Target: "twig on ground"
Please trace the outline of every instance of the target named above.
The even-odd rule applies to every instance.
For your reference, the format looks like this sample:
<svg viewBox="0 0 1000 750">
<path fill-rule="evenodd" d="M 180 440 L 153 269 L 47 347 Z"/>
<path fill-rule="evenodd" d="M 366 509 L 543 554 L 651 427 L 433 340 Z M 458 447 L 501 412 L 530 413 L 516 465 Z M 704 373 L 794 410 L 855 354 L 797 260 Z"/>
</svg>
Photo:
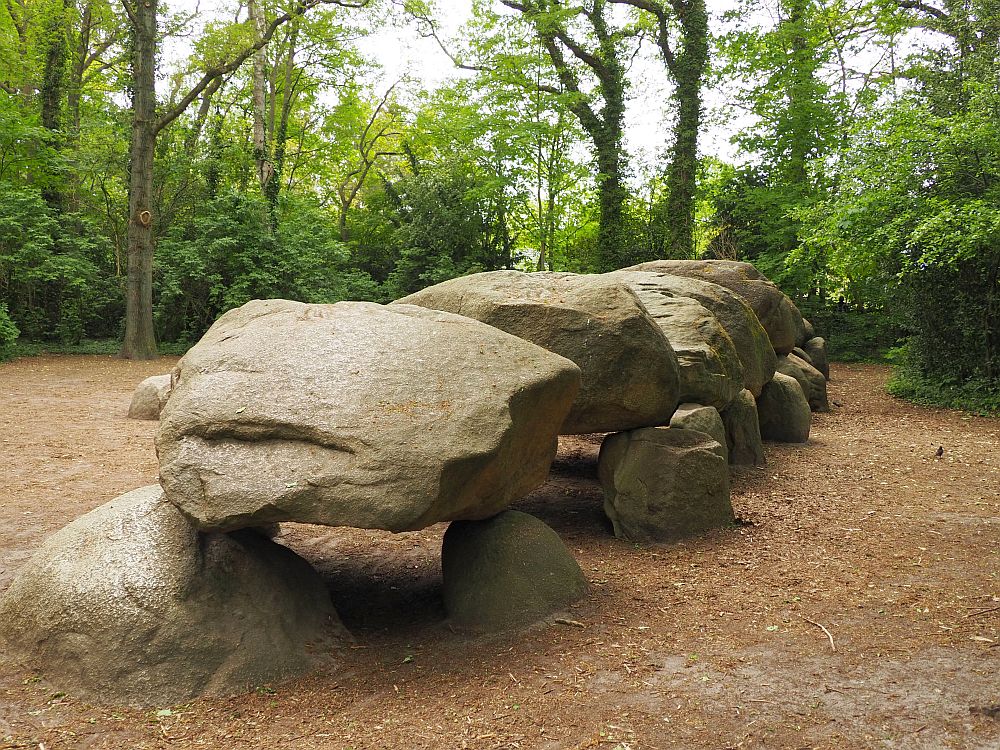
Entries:
<svg viewBox="0 0 1000 750">
<path fill-rule="evenodd" d="M 825 626 L 820 623 L 800 615 L 801 619 L 821 629 L 825 633 L 829 640 L 832 652 L 836 652 L 837 651 L 833 635 Z"/>
<path fill-rule="evenodd" d="M 557 618 L 553 621 L 557 624 L 560 624 L 575 627 L 582 628 L 586 628 L 585 624 L 579 621 L 563 618 Z"/>
<path fill-rule="evenodd" d="M 974 617 L 985 614 L 1000 610 L 1000 605 L 966 614 L 965 617 L 968 618 Z"/>
</svg>

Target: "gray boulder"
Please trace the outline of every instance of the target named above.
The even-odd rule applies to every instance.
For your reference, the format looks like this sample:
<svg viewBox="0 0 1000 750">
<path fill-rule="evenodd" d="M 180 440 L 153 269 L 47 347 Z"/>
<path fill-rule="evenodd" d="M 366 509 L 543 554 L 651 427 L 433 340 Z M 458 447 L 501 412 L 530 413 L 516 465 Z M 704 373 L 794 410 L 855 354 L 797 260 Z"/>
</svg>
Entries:
<svg viewBox="0 0 1000 750">
<path fill-rule="evenodd" d="M 136 389 L 133 395 L 127 415 L 127 418 L 147 420 L 154 420 L 159 419 L 160 414 L 169 396 L 171 387 L 171 376 L 168 374 L 149 377 L 142 381 Z"/>
<path fill-rule="evenodd" d="M 535 517 L 516 511 L 506 511 L 487 521 L 453 521 L 443 537 L 442 555 L 443 598 L 450 622 L 459 628 L 480 632 L 494 632 L 525 626 L 562 610 L 585 595 L 588 587 L 579 566 L 556 532 Z"/>
<path fill-rule="evenodd" d="M 777 372 L 773 380 L 766 385 L 757 401 L 761 438 L 780 442 L 803 443 L 808 440 L 811 423 L 811 410 L 799 382 L 793 377 Z"/>
<path fill-rule="evenodd" d="M 662 260 L 642 264 L 632 267 L 637 270 L 664 272 L 682 276 L 697 278 L 723 286 L 738 294 L 751 306 L 770 339 L 774 350 L 778 353 L 788 353 L 805 338 L 805 326 L 802 316 L 792 301 L 774 284 L 749 263 L 724 260 Z"/>
<path fill-rule="evenodd" d="M 163 413 L 156 443 L 162 484 L 169 499 L 202 530 L 223 530 L 288 521 L 403 531 L 422 528 L 441 520 L 488 518 L 544 482 L 555 453 L 557 434 L 578 389 L 580 374 L 574 363 L 521 339 L 464 317 L 412 306 L 346 302 L 326 306 L 273 300 L 253 302 L 224 314 L 177 366 L 174 390 Z"/>
<path fill-rule="evenodd" d="M 245 692 L 258 685 L 300 674 L 315 666 L 310 650 L 344 635 L 322 580 L 306 562 L 289 550 L 248 529 L 234 534 L 199 534 L 164 496 L 157 485 L 125 494 L 74 521 L 48 539 L 21 571 L 0 601 L 0 637 L 12 651 L 61 689 L 95 702 L 166 706 L 202 695 L 223 695 Z"/>
<path fill-rule="evenodd" d="M 813 364 L 811 358 L 805 350 L 798 346 L 793 349 L 791 353 L 803 360 L 809 364 Z"/>
<path fill-rule="evenodd" d="M 829 363 L 827 354 L 826 341 L 821 337 L 813 337 L 804 343 L 802 348 L 808 356 L 811 364 L 820 372 L 821 372 L 826 380 L 830 379 Z"/>
<path fill-rule="evenodd" d="M 706 434 L 713 438 L 719 445 L 718 453 L 724 460 L 729 461 L 729 454 L 725 426 L 718 410 L 713 407 L 692 403 L 685 403 L 680 405 L 672 417 L 669 426 L 675 429 L 688 429 Z"/>
<path fill-rule="evenodd" d="M 660 288 L 676 296 L 687 297 L 698 302 L 712 313 L 732 340 L 743 369 L 743 386 L 758 395 L 764 384 L 770 380 L 775 370 L 775 354 L 769 338 L 753 310 L 739 295 L 722 286 L 696 278 L 663 273 L 658 273 Z M 627 280 L 629 275 L 636 272 L 626 269 L 609 275 L 618 275 Z M 648 276 L 644 276 L 645 284 L 649 282 Z"/>
<path fill-rule="evenodd" d="M 425 289 L 397 301 L 468 316 L 527 340 L 574 361 L 582 371 L 582 388 L 562 429 L 563 434 L 605 432 L 666 423 L 679 400 L 678 362 L 670 345 L 631 290 L 621 282 L 603 276 L 556 273 L 523 273 L 515 271 L 496 271 L 457 278 Z"/>
<path fill-rule="evenodd" d="M 663 274 L 638 272 L 616 272 L 605 276 L 625 283 L 630 287 L 663 332 L 676 354 L 680 370 L 680 401 L 711 405 L 721 410 L 743 389 L 744 373 L 735 344 L 714 314 L 697 300 L 673 290 Z"/>
<path fill-rule="evenodd" d="M 734 515 L 730 499 L 729 471 L 726 461 L 719 455 L 717 442 L 708 435 L 691 430 L 667 428 L 646 428 L 607 436 L 602 446 L 599 457 L 599 477 L 604 490 L 604 508 L 618 537 L 643 542 L 669 541 L 733 523 Z"/>
<path fill-rule="evenodd" d="M 730 464 L 737 465 L 763 466 L 766 460 L 760 429 L 757 405 L 753 395 L 749 390 L 743 390 L 720 415 L 724 425 L 729 450 L 728 455 Z"/>
<path fill-rule="evenodd" d="M 818 412 L 828 412 L 829 408 L 826 378 L 813 366 L 793 353 L 778 357 L 777 370 L 782 373 L 796 379 L 802 388 L 811 409 Z"/>
</svg>

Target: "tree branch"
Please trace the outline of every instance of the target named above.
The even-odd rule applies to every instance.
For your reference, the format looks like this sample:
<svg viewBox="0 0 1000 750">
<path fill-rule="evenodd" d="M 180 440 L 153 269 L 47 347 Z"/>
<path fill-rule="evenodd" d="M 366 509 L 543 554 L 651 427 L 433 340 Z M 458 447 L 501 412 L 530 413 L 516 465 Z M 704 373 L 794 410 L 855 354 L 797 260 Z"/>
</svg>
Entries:
<svg viewBox="0 0 1000 750">
<path fill-rule="evenodd" d="M 268 44 L 276 31 L 284 24 L 303 15 L 309 10 L 319 5 L 330 4 L 350 8 L 366 7 L 372 0 L 361 0 L 355 3 L 348 0 L 301 0 L 294 8 L 272 20 L 263 33 L 254 43 L 241 50 L 230 62 L 207 70 L 202 77 L 179 102 L 162 114 L 153 126 L 154 136 L 184 112 L 189 105 L 216 79 L 234 72 L 253 54 Z M 123 0 L 123 5 L 127 7 L 127 0 Z"/>
</svg>

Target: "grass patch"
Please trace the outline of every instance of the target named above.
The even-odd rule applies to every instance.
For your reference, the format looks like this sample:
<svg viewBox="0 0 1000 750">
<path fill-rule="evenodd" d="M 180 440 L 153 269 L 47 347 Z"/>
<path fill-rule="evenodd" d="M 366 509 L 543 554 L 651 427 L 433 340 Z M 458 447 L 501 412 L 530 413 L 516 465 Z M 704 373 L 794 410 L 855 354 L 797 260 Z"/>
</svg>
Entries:
<svg viewBox="0 0 1000 750">
<path fill-rule="evenodd" d="M 887 390 L 891 395 L 917 404 L 950 408 L 965 411 L 979 416 L 1000 417 L 1000 381 L 972 380 L 961 382 L 929 377 L 916 372 L 904 366 L 897 366 L 887 385 Z"/>
<path fill-rule="evenodd" d="M 85 339 L 78 342 L 70 343 L 55 341 L 29 341 L 18 339 L 12 346 L 11 357 L 29 357 L 47 354 L 70 355 L 94 355 L 115 356 L 121 351 L 122 342 L 118 339 Z M 163 355 L 182 355 L 193 345 L 189 342 L 158 343 L 158 352 Z"/>
</svg>

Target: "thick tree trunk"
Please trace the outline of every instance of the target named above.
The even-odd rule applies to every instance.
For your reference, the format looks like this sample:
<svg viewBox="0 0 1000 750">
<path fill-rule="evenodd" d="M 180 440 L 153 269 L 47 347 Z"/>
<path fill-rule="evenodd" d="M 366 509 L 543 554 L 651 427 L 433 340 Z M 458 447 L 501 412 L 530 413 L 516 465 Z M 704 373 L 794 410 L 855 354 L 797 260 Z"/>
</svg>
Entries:
<svg viewBox="0 0 1000 750">
<path fill-rule="evenodd" d="M 668 233 L 665 251 L 668 257 L 681 258 L 693 257 L 695 249 L 694 233 L 696 184 L 698 161 L 698 140 L 702 108 L 701 93 L 702 81 L 708 60 L 708 18 L 704 0 L 692 0 L 682 18 L 683 40 L 683 51 L 677 58 L 674 72 L 675 84 L 674 96 L 678 109 L 674 143 L 667 173 L 667 195 L 666 214 Z"/>
<path fill-rule="evenodd" d="M 270 160 L 269 134 L 266 125 L 266 48 L 262 46 L 253 54 L 252 88 L 253 122 L 253 150 L 259 185 L 265 195 L 273 175 L 273 166 Z M 258 42 L 263 36 L 266 29 L 266 21 L 262 11 L 255 0 L 250 0 L 248 7 L 249 18 L 253 21 Z"/>
<path fill-rule="evenodd" d="M 624 215 L 624 206 L 627 195 L 621 175 L 620 130 L 617 138 L 599 138 L 595 139 L 599 172 L 599 221 L 597 262 L 599 271 L 604 272 L 615 270 L 626 265 Z"/>
<path fill-rule="evenodd" d="M 67 0 L 63 0 L 62 12 L 53 12 L 46 24 L 45 33 L 46 52 L 42 83 L 40 89 L 40 113 L 42 125 L 52 133 L 52 144 L 58 148 L 62 142 L 62 102 L 64 87 L 64 79 L 67 57 L 66 29 L 65 24 Z M 65 195 L 58 170 L 47 170 L 46 183 L 43 188 L 43 196 L 47 203 L 61 211 L 65 203 Z"/>
<path fill-rule="evenodd" d="M 144 0 L 132 6 L 135 19 L 132 71 L 133 95 L 132 110 L 133 114 L 128 193 L 129 197 L 125 335 L 121 356 L 128 359 L 153 359 L 157 356 L 152 309 L 153 222 L 152 205 L 153 167 L 156 140 L 155 121 L 155 57 L 157 30 L 157 0 Z"/>
</svg>

